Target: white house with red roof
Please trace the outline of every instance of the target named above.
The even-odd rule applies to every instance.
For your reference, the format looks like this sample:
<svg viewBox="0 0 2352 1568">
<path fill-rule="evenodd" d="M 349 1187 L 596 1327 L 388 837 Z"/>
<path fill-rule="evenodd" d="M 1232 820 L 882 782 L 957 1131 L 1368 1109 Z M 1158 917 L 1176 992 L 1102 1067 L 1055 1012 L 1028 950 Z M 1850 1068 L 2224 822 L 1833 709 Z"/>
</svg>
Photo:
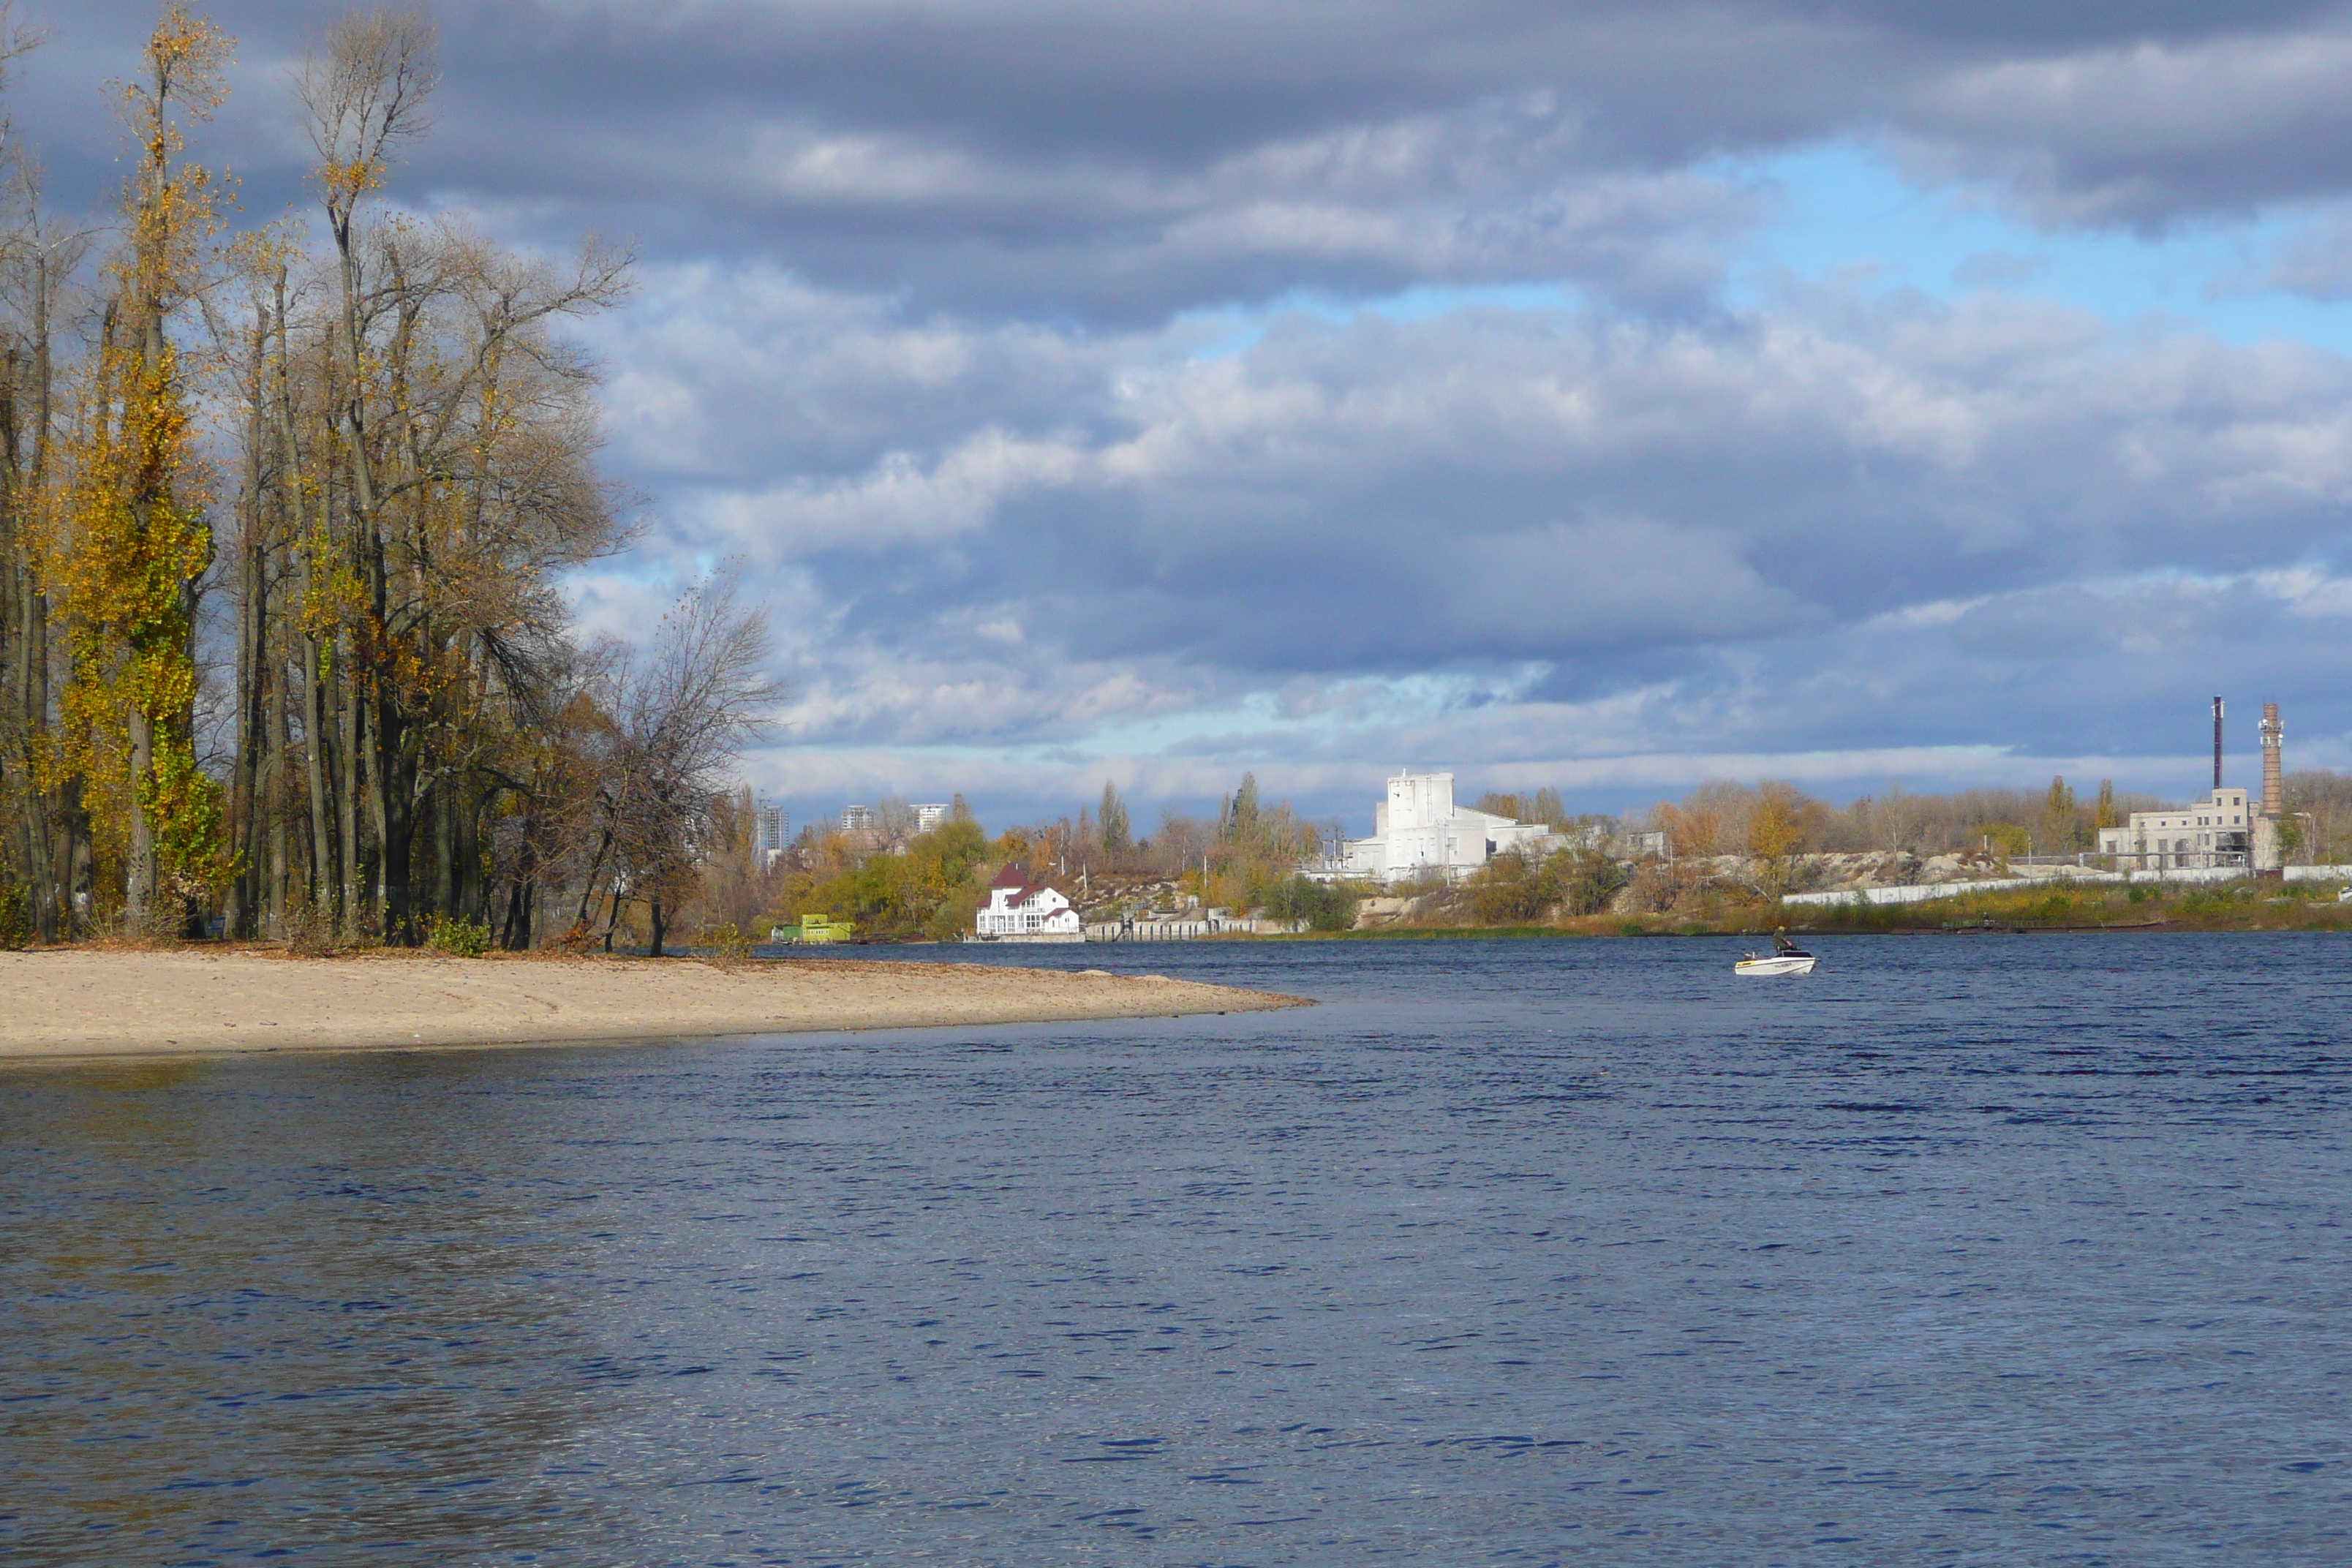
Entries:
<svg viewBox="0 0 2352 1568">
<path fill-rule="evenodd" d="M 1031 883 L 1022 867 L 1008 866 L 996 876 L 989 888 L 989 903 L 977 913 L 977 935 L 981 940 L 1076 942 L 1085 941 L 1078 913 L 1065 895 L 1047 885 Z"/>
</svg>

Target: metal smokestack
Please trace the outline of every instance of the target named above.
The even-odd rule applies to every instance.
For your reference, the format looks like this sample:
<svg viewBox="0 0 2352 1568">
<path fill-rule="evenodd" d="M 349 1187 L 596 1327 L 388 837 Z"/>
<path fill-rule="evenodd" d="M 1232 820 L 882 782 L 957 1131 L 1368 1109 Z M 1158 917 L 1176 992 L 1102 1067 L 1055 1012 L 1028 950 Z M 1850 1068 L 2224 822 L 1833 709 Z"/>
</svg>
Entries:
<svg viewBox="0 0 2352 1568">
<path fill-rule="evenodd" d="M 2283 729 L 2276 702 L 2265 703 L 2260 729 L 2263 761 L 2263 792 L 2262 811 L 2264 816 L 2278 816 L 2284 811 L 2282 757 L 2283 746 Z"/>
<path fill-rule="evenodd" d="M 2223 785 L 2223 731 L 2224 705 L 2222 698 L 2217 696 L 2212 702 L 2213 741 L 2213 788 L 2219 791 Z"/>
</svg>

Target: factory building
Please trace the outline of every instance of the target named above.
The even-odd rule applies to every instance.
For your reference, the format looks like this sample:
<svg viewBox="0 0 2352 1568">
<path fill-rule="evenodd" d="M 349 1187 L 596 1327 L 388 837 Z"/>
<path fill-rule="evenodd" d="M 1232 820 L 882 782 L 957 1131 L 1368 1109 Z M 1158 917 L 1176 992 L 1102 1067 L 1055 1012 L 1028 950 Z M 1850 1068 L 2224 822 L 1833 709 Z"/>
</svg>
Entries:
<svg viewBox="0 0 2352 1568">
<path fill-rule="evenodd" d="M 1346 874 L 1393 882 L 1437 869 L 1450 878 L 1477 868 L 1496 855 L 1512 851 L 1539 856 L 1560 842 L 1548 825 L 1523 824 L 1498 815 L 1455 807 L 1453 773 L 1413 774 L 1406 770 L 1387 781 L 1387 798 L 1376 804 L 1374 836 L 1347 842 L 1345 858 Z"/>
<path fill-rule="evenodd" d="M 2207 797 L 2181 808 L 2133 813 L 2126 826 L 2100 829 L 2098 853 L 2113 858 L 2118 869 L 2152 871 L 2237 868 L 2263 871 L 2278 869 L 2283 864 L 2279 827 L 2286 814 L 2283 777 L 2283 726 L 2276 703 L 2265 703 L 2260 729 L 2264 791 L 2259 804 L 2251 800 L 2246 790 L 2223 785 L 2223 700 L 2213 699 L 2213 787 Z"/>
<path fill-rule="evenodd" d="M 2253 830 L 2247 792 L 2242 788 L 2215 788 L 2207 798 L 2178 810 L 2132 813 L 2127 826 L 2099 830 L 2099 854 L 2114 857 L 2119 869 L 2159 871 L 2249 866 Z"/>
</svg>

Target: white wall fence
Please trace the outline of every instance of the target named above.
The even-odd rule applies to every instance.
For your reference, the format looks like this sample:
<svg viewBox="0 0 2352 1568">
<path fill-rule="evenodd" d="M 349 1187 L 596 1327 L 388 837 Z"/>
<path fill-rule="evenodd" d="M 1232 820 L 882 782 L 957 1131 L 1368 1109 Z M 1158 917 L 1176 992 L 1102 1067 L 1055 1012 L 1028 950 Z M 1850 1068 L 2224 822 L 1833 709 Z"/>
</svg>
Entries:
<svg viewBox="0 0 2352 1568">
<path fill-rule="evenodd" d="M 2053 876 L 1994 879 L 1974 881 L 1906 885 L 1784 895 L 1782 903 L 1796 905 L 1900 905 L 1965 897 L 1979 893 L 2030 889 L 2052 889 L 2074 883 L 2118 885 L 2171 883 L 2209 884 L 2250 879 L 2254 874 L 2239 868 L 2195 868 L 2114 872 L 2059 866 Z M 2352 866 L 2287 866 L 2282 874 L 2287 881 L 2352 881 Z"/>
<path fill-rule="evenodd" d="M 1263 935 L 1295 934 L 1307 930 L 1307 921 L 1245 917 L 1214 920 L 1138 921 L 1130 924 L 1110 921 L 1089 924 L 1084 928 L 1086 940 L 1090 942 L 1186 941 L 1223 935 Z"/>
</svg>

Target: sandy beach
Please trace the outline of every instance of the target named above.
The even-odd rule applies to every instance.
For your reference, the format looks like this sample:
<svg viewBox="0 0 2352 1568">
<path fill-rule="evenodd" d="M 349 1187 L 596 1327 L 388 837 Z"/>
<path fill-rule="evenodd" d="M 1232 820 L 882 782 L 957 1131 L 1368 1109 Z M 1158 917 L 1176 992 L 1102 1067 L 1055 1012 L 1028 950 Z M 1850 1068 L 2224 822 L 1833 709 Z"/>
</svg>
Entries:
<svg viewBox="0 0 2352 1568">
<path fill-rule="evenodd" d="M 721 969 L 698 962 L 593 959 L 464 960 L 404 952 L 300 961 L 265 952 L 69 950 L 0 954 L 0 1059 L 16 1060 L 334 1049 L 381 1049 L 686 1038 L 773 1033 L 1085 1020 L 1260 1010 L 1303 1005 L 1297 998 L 1160 978 L 952 963 L 803 959 Z"/>
</svg>

